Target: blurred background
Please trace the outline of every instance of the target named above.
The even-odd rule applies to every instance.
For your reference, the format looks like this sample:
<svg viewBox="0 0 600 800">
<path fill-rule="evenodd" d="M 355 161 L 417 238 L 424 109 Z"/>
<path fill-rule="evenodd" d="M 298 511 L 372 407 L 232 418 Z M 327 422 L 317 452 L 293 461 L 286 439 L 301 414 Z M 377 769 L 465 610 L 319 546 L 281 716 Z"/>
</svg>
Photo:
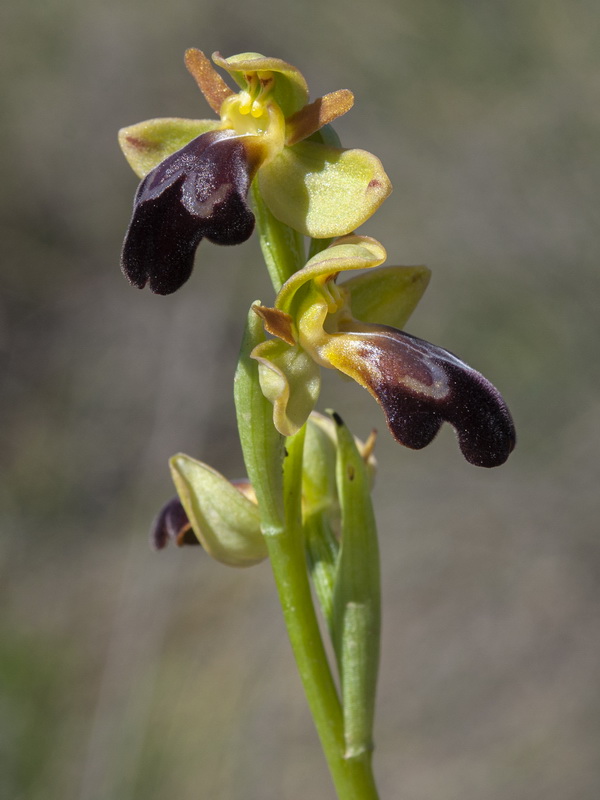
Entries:
<svg viewBox="0 0 600 800">
<path fill-rule="evenodd" d="M 187 46 L 229 55 L 249 49 L 281 57 L 302 69 L 314 97 L 342 87 L 355 91 L 356 107 L 335 125 L 344 145 L 364 147 L 382 158 L 396 191 L 362 231 L 383 240 L 392 263 L 429 265 L 434 278 L 408 330 L 458 353 L 500 387 L 515 416 L 520 445 L 504 467 L 487 472 L 464 463 L 450 428 L 419 454 L 401 448 L 388 437 L 380 410 L 366 393 L 330 374 L 319 407 L 335 407 L 360 436 L 377 426 L 379 471 L 375 494 L 382 549 L 384 624 L 375 767 L 383 798 L 409 800 L 596 800 L 600 793 L 598 455 L 600 451 L 598 265 L 600 9 L 593 0 L 455 0 L 320 0 L 222 3 L 215 0 L 31 0 L 2 4 L 1 243 L 0 795 L 11 800 L 164 800 L 291 800 L 334 797 L 286 639 L 268 563 L 243 572 L 222 567 L 195 548 L 151 553 L 147 543 L 147 526 L 172 491 L 166 460 L 180 449 L 210 463 L 231 478 L 243 472 L 230 387 L 246 310 L 253 299 L 272 300 L 255 239 L 236 249 L 201 244 L 195 272 L 185 290 L 165 298 L 132 289 L 119 272 L 119 253 L 137 182 L 117 148 L 116 129 L 155 116 L 213 116 L 182 63 Z"/>
</svg>

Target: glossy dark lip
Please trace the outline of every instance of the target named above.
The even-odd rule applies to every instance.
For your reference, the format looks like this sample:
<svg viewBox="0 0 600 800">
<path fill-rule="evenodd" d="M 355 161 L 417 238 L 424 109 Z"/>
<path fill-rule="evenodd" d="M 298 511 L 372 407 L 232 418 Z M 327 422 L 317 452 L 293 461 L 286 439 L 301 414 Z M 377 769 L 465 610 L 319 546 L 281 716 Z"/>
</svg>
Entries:
<svg viewBox="0 0 600 800">
<path fill-rule="evenodd" d="M 141 289 L 148 285 L 153 293 L 164 295 L 177 291 L 189 278 L 193 269 L 196 250 L 203 238 L 220 245 L 234 245 L 247 241 L 254 229 L 254 216 L 247 203 L 247 193 L 259 162 L 246 143 L 231 130 L 208 132 L 197 137 L 184 147 L 163 161 L 142 180 L 136 193 L 132 217 L 124 242 L 121 257 L 121 269 L 133 286 Z"/>
<path fill-rule="evenodd" d="M 358 343 L 354 359 L 349 358 L 349 364 L 361 377 L 361 381 L 379 403 L 385 415 L 389 430 L 398 442 L 412 449 L 421 449 L 432 442 L 445 421 L 455 428 L 461 453 L 470 464 L 488 468 L 499 466 L 505 462 L 516 445 L 516 433 L 511 414 L 500 392 L 481 374 L 450 352 L 419 338 L 387 326 L 360 324 L 361 332 L 344 334 L 356 339 Z M 368 369 L 369 363 L 376 366 L 375 370 Z"/>
</svg>

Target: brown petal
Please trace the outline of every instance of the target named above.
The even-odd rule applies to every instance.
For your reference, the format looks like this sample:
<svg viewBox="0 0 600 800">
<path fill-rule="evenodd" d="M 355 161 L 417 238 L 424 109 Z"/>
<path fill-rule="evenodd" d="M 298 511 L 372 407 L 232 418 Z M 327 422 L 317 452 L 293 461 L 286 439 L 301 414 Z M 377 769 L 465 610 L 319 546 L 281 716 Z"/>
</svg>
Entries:
<svg viewBox="0 0 600 800">
<path fill-rule="evenodd" d="M 219 114 L 223 101 L 234 93 L 217 72 L 203 52 L 195 48 L 189 48 L 185 54 L 185 63 L 186 67 L 195 80 L 202 93 L 210 106 L 215 113 Z"/>
<path fill-rule="evenodd" d="M 303 107 L 292 116 L 286 120 L 287 139 L 286 144 L 290 146 L 308 137 L 351 109 L 354 102 L 354 96 L 349 90 L 343 89 L 328 94 Z"/>
<path fill-rule="evenodd" d="M 262 319 L 266 331 L 282 340 L 293 347 L 296 345 L 296 339 L 294 335 L 292 317 L 287 313 L 275 308 L 266 307 L 255 303 L 252 307 L 253 311 Z"/>
</svg>

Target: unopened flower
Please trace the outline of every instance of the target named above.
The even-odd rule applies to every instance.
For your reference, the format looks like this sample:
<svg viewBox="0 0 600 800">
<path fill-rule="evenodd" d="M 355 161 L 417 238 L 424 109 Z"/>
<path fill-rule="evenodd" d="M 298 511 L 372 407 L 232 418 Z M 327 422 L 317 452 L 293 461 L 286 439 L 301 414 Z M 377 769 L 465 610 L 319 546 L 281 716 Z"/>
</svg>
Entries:
<svg viewBox="0 0 600 800">
<path fill-rule="evenodd" d="M 384 412 L 389 429 L 398 442 L 413 449 L 421 449 L 432 441 L 444 421 L 454 426 L 463 456 L 472 464 L 488 467 L 503 464 L 515 445 L 515 433 L 511 415 L 499 392 L 489 381 L 450 352 L 396 329 L 405 322 L 427 285 L 428 273 L 423 267 L 390 267 L 368 272 L 338 286 L 335 278 L 343 271 L 377 267 L 387 258 L 384 248 L 372 238 L 351 235 L 340 239 L 309 261 L 305 267 L 290 278 L 278 293 L 274 308 L 254 307 L 263 320 L 266 330 L 276 337 L 257 346 L 252 354 L 259 362 L 259 376 L 263 392 L 274 405 L 274 424 L 281 433 L 289 436 L 303 424 L 318 398 L 321 366 L 336 369 L 354 379 L 374 396 Z"/>
<path fill-rule="evenodd" d="M 135 197 L 133 214 L 122 252 L 122 269 L 132 284 L 142 289 L 148 282 L 153 292 L 165 295 L 178 289 L 191 275 L 196 248 L 203 238 L 219 244 L 240 244 L 251 235 L 255 221 L 246 199 L 252 179 L 257 178 L 261 195 L 272 215 L 289 227 L 314 238 L 329 238 L 349 233 L 372 215 L 392 189 L 379 159 L 363 150 L 346 150 L 332 144 L 336 135 L 323 127 L 352 107 L 354 97 L 347 89 L 333 92 L 308 105 L 308 89 L 301 72 L 283 61 L 249 52 L 226 59 L 215 53 L 213 60 L 241 87 L 237 94 L 224 82 L 201 51 L 193 49 L 186 52 L 186 64 L 219 120 L 154 119 L 120 130 L 119 140 L 127 160 L 142 180 Z"/>
<path fill-rule="evenodd" d="M 266 558 L 267 550 L 260 528 L 259 513 L 253 489 L 247 480 L 231 481 L 206 464 L 183 454 L 177 454 L 170 459 L 171 474 L 177 490 L 181 506 L 195 535 L 205 551 L 218 561 L 230 566 L 243 567 L 258 563 Z"/>
<path fill-rule="evenodd" d="M 157 550 L 164 549 L 171 540 L 178 546 L 200 544 L 206 552 L 216 560 L 229 566 L 244 567 L 258 563 L 267 557 L 267 551 L 260 525 L 260 516 L 255 491 L 247 478 L 230 481 L 210 466 L 189 456 L 180 453 L 170 459 L 171 473 L 178 495 L 165 504 L 152 525 L 150 536 L 152 547 Z M 313 412 L 308 421 L 303 461 L 302 484 L 302 506 L 305 517 L 319 512 L 337 515 L 339 511 L 336 484 L 337 441 L 335 435 L 335 423 L 329 418 Z M 356 445 L 367 467 L 369 474 L 373 479 L 376 463 L 373 454 L 374 438 L 370 437 L 365 443 L 356 438 Z"/>
</svg>

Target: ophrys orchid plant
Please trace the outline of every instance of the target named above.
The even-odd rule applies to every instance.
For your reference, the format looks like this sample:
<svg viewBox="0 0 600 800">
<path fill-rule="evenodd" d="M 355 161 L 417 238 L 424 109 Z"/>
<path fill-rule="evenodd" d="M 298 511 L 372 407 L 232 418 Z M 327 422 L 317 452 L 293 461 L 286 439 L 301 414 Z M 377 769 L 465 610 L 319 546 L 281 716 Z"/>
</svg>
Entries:
<svg viewBox="0 0 600 800">
<path fill-rule="evenodd" d="M 232 483 L 205 463 L 180 453 L 169 463 L 177 494 L 158 514 L 151 533 L 154 546 L 197 544 L 218 561 L 237 568 L 270 560 L 294 654 L 337 793 L 342 800 L 378 798 L 371 762 L 380 629 L 379 556 L 371 493 L 375 468 L 373 435 L 364 443 L 352 435 L 337 413 L 317 414 L 321 368 L 335 369 L 367 389 L 381 407 L 391 434 L 400 444 L 417 450 L 430 444 L 445 421 L 454 427 L 463 456 L 472 464 L 490 468 L 504 464 L 515 444 L 514 425 L 501 395 L 488 380 L 451 353 L 402 330 L 430 281 L 426 267 L 383 266 L 387 252 L 378 241 L 353 231 L 368 220 L 392 190 L 379 158 L 361 149 L 343 149 L 330 123 L 353 107 L 353 95 L 347 90 L 336 91 L 310 103 L 306 82 L 298 70 L 281 60 L 251 53 L 212 59 L 238 86 L 231 89 L 200 50 L 189 50 L 184 61 L 218 119 L 154 119 L 124 128 L 119 135 L 120 147 L 141 180 L 122 254 L 122 270 L 133 285 L 166 295 L 178 289 L 189 279 L 201 239 L 224 245 L 241 244 L 256 230 L 275 294 L 272 304 L 251 303 L 234 384 L 239 434 L 248 478 Z M 333 647 L 333 663 L 327 657 L 311 590 L 311 583 Z"/>
</svg>

